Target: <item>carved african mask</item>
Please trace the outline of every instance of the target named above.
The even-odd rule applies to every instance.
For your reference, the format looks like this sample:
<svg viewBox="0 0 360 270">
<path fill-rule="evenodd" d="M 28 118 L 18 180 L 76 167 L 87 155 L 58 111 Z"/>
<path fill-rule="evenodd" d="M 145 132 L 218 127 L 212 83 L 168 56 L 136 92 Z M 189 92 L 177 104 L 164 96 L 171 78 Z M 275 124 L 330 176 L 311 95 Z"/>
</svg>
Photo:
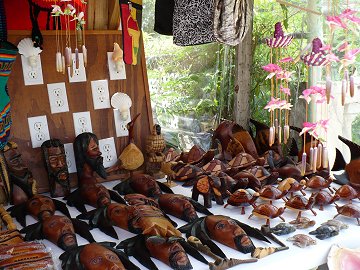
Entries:
<svg viewBox="0 0 360 270">
<path fill-rule="evenodd" d="M 196 211 L 194 207 L 191 203 L 185 196 L 177 194 L 162 194 L 159 199 L 159 204 L 160 208 L 164 210 L 167 213 L 184 220 L 189 222 L 194 220 L 198 217 Z"/>
<path fill-rule="evenodd" d="M 130 206 L 119 204 L 112 203 L 108 206 L 107 211 L 107 217 L 117 226 L 124 229 L 134 233 L 141 233 L 145 235 L 159 235 L 165 237 L 176 236 L 180 236 L 181 234 L 172 224 L 167 218 L 165 218 L 161 211 L 155 207 L 147 205 L 134 206 Z"/>
<path fill-rule="evenodd" d="M 110 195 L 108 190 L 102 185 L 98 183 L 94 183 L 96 184 L 83 184 L 80 188 L 80 192 L 81 196 L 85 202 L 86 203 L 96 208 L 108 205 L 111 201 Z"/>
<path fill-rule="evenodd" d="M 68 167 L 67 166 L 65 152 L 63 144 L 57 139 L 52 139 L 44 142 L 41 147 L 42 149 L 47 171 L 48 171 L 49 182 L 50 192 L 52 197 L 56 197 L 65 196 L 70 193 L 70 188 Z"/>
<path fill-rule="evenodd" d="M 250 246 L 253 246 L 252 242 L 241 227 L 232 219 L 228 217 L 220 215 L 216 215 L 212 216 L 208 216 L 205 218 L 205 222 L 208 233 L 211 238 L 215 240 L 232 248 L 236 249 L 245 253 L 247 253 Z"/>
<path fill-rule="evenodd" d="M 133 175 L 131 180 L 130 181 L 130 185 L 136 192 L 151 197 L 153 197 L 158 198 L 161 193 L 161 191 L 157 183 L 155 178 L 149 175 L 143 174 L 136 174 L 138 175 Z"/>
<path fill-rule="evenodd" d="M 108 249 L 102 246 L 95 243 L 85 245 L 82 250 L 79 257 L 80 261 L 83 266 L 85 270 L 103 270 L 107 269 L 112 270 L 126 270 L 119 258 L 115 253 Z"/>
<path fill-rule="evenodd" d="M 33 197 L 26 202 L 26 207 L 29 214 L 38 219 L 41 220 L 54 214 L 54 213 L 56 209 L 54 203 L 51 198 L 41 195 L 34 195 Z"/>
<path fill-rule="evenodd" d="M 168 265 L 172 268 L 178 270 L 183 270 L 192 269 L 189 259 L 184 249 L 179 242 L 170 238 L 165 238 L 157 236 L 152 236 L 147 238 L 145 243 L 147 248 L 151 255 L 153 257 L 163 262 Z"/>
<path fill-rule="evenodd" d="M 4 155 L 11 184 L 12 188 L 11 187 L 12 197 L 12 203 L 16 205 L 24 202 L 36 192 L 36 182 L 33 178 L 32 174 L 28 167 L 24 163 L 15 143 L 8 143 L 4 149 Z"/>
<path fill-rule="evenodd" d="M 42 221 L 42 228 L 45 238 L 65 250 L 71 247 L 77 246 L 77 242 L 74 228 L 72 222 L 68 217 L 64 216 L 54 215 Z"/>
</svg>

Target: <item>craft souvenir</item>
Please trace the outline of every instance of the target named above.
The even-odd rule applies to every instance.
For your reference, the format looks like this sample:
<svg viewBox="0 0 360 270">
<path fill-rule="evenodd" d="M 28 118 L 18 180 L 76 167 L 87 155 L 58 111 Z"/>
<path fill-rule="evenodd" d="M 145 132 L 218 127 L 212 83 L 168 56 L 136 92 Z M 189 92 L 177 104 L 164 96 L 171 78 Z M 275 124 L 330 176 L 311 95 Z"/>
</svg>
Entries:
<svg viewBox="0 0 360 270">
<path fill-rule="evenodd" d="M 268 247 L 264 248 L 262 247 L 258 247 L 251 253 L 251 257 L 259 259 L 263 258 L 276 252 L 286 250 L 290 248 L 288 247 Z"/>
<path fill-rule="evenodd" d="M 193 1 L 175 0 L 175 3 L 173 19 L 173 40 L 175 45 L 181 46 L 185 46 L 202 44 L 211 42 L 215 41 L 213 29 L 214 2 L 209 0 Z"/>
<path fill-rule="evenodd" d="M 279 208 L 271 204 L 262 204 L 255 206 L 254 209 L 253 208 L 252 213 L 248 218 L 250 219 L 252 216 L 256 215 L 255 216 L 266 219 L 266 225 L 270 225 L 270 219 L 272 219 L 278 217 L 285 222 L 285 219 L 280 215 L 284 213 L 284 209 L 283 207 Z"/>
<path fill-rule="evenodd" d="M 348 200 L 350 203 L 352 199 L 360 199 L 360 193 L 355 190 L 352 186 L 345 184 L 335 191 L 335 195 L 333 196 L 337 196 L 341 199 Z"/>
<path fill-rule="evenodd" d="M 257 161 L 249 154 L 244 152 L 236 155 L 233 159 L 228 162 L 228 164 L 232 173 L 233 174 L 248 167 L 255 165 Z"/>
<path fill-rule="evenodd" d="M 285 235 L 294 232 L 296 230 L 295 226 L 292 225 L 288 223 L 282 222 L 271 228 L 270 229 L 271 232 L 279 236 L 281 235 Z"/>
<path fill-rule="evenodd" d="M 204 206 L 207 208 L 211 208 L 212 204 L 212 199 L 213 197 L 218 205 L 222 205 L 224 204 L 223 197 L 223 193 L 225 193 L 225 185 L 220 179 L 220 178 L 214 175 L 205 175 L 198 177 L 198 178 L 195 183 L 192 190 L 192 199 L 196 201 L 200 200 L 199 199 L 199 195 L 202 195 L 204 198 Z"/>
<path fill-rule="evenodd" d="M 300 191 L 303 194 L 301 195 L 305 195 L 305 193 L 303 190 L 303 189 L 305 186 L 306 181 L 305 180 L 301 180 L 300 182 L 297 181 L 293 178 L 286 178 L 279 183 L 277 187 L 280 191 L 282 191 L 286 190 L 289 195 L 290 193 L 290 196 L 293 196 L 294 192 Z"/>
<path fill-rule="evenodd" d="M 20 232 L 25 234 L 25 240 L 30 241 L 38 239 L 46 239 L 50 241 L 59 247 L 64 250 L 68 250 L 73 248 L 77 246 L 76 232 L 78 234 L 90 242 L 95 242 L 95 241 L 89 230 L 91 229 L 86 222 L 77 219 L 71 218 L 64 216 L 53 215 L 38 222 L 23 228 Z"/>
<path fill-rule="evenodd" d="M 18 230 L 5 230 L 0 232 L 0 246 L 7 246 L 25 242 L 23 237 Z"/>
<path fill-rule="evenodd" d="M 289 222 L 290 224 L 295 226 L 298 229 L 305 229 L 311 227 L 312 227 L 316 224 L 315 220 L 310 220 L 309 218 L 305 217 L 300 217 L 300 219 L 296 219 Z"/>
<path fill-rule="evenodd" d="M 114 243 L 93 243 L 77 247 L 67 251 L 60 255 L 62 269 L 67 270 L 81 269 L 84 270 L 105 269 L 128 270 L 140 270 L 140 268 L 133 264 L 123 252 L 114 248 L 113 249 Z"/>
<path fill-rule="evenodd" d="M 262 185 L 260 180 L 251 173 L 247 171 L 241 171 L 231 176 L 239 183 L 244 182 L 243 180 L 246 179 L 248 180 L 244 181 L 248 184 L 247 185 L 241 188 L 250 188 L 254 190 L 254 191 L 258 191 L 261 189 Z"/>
<path fill-rule="evenodd" d="M 324 224 L 317 228 L 315 229 L 317 230 L 311 231 L 308 233 L 311 235 L 315 235 L 315 237 L 321 240 L 335 236 L 339 234 L 339 230 L 338 227 L 329 225 L 328 224 Z"/>
<path fill-rule="evenodd" d="M 234 46 L 239 44 L 244 38 L 246 34 L 250 27 L 251 16 L 250 4 L 246 1 L 240 1 L 230 0 L 224 1 L 216 0 L 214 3 L 215 10 L 214 13 L 214 34 L 217 41 L 230 45 Z"/>
<path fill-rule="evenodd" d="M 160 171 L 161 167 L 161 165 L 164 161 L 165 160 L 165 156 L 163 152 L 166 146 L 165 140 L 162 134 L 161 133 L 161 129 L 160 125 L 156 124 L 153 127 L 152 133 L 146 138 L 146 144 L 145 149 L 147 157 L 146 169 L 147 173 L 148 173 L 154 176 L 155 178 L 159 179 L 164 177 L 166 175 Z"/>
<path fill-rule="evenodd" d="M 179 228 L 180 232 L 186 233 L 186 237 L 194 236 L 198 238 L 203 244 L 208 246 L 212 252 L 225 259 L 227 257 L 217 245 L 209 239 L 212 239 L 218 242 L 245 253 L 249 253 L 256 249 L 249 236 L 251 236 L 263 241 L 270 242 L 259 230 L 248 225 L 240 222 L 227 216 L 219 215 L 212 215 L 210 216 L 202 217 L 190 223 Z"/>
<path fill-rule="evenodd" d="M 311 50 L 312 51 L 307 54 L 302 54 L 301 56 L 301 60 L 308 66 L 324 66 L 329 63 L 329 61 L 324 50 L 322 50 L 323 45 L 321 40 L 318 38 L 313 38 L 311 46 Z"/>
<path fill-rule="evenodd" d="M 327 188 L 332 194 L 333 192 L 333 191 L 330 187 L 332 180 L 330 177 L 327 179 L 324 178 L 324 177 L 316 175 L 315 175 L 308 179 L 307 179 L 306 183 L 306 187 L 303 189 L 309 188 L 313 190 L 319 190 Z"/>
<path fill-rule="evenodd" d="M 351 160 L 347 165 L 340 151 L 336 148 L 336 157 L 334 165 L 332 171 L 346 170 L 341 174 L 334 174 L 335 182 L 342 185 L 346 184 L 350 185 L 359 191 L 360 191 L 360 181 L 358 176 L 360 168 L 360 145 L 357 144 L 340 136 L 337 137 L 349 147 L 351 155 Z"/>
<path fill-rule="evenodd" d="M 218 125 L 213 134 L 212 139 L 212 148 L 214 148 L 215 149 L 217 145 L 216 145 L 218 141 L 220 143 L 221 149 L 222 159 L 225 159 L 229 157 L 229 155 L 226 151 L 231 140 L 235 139 L 234 138 L 232 131 L 233 126 L 234 128 L 235 122 L 227 120 L 224 120 Z M 232 158 L 230 157 L 229 161 Z"/>
<path fill-rule="evenodd" d="M 316 240 L 312 239 L 310 236 L 303 234 L 297 234 L 287 239 L 287 241 L 289 241 L 293 242 L 293 244 L 301 248 L 303 248 L 312 245 L 316 245 Z"/>
<path fill-rule="evenodd" d="M 246 153 L 248 153 L 253 157 L 257 159 L 259 158 L 259 154 L 258 153 L 254 142 L 252 137 L 251 137 L 250 133 L 241 126 L 237 124 L 235 124 L 232 129 L 232 131 L 233 137 L 239 141 L 243 147 Z"/>
<path fill-rule="evenodd" d="M 227 204 L 223 205 L 225 209 L 228 205 L 239 206 L 241 207 L 241 215 L 245 214 L 245 207 L 251 205 L 255 208 L 255 202 L 259 197 L 259 193 L 257 192 L 250 194 L 247 190 L 243 189 L 238 189 L 233 193 L 227 192 L 230 196 L 227 201 Z"/>
<path fill-rule="evenodd" d="M 292 209 L 290 210 L 298 211 L 298 214 L 296 218 L 297 222 L 301 217 L 302 210 L 303 211 L 310 210 L 315 216 L 317 215 L 315 211 L 312 208 L 315 202 L 315 194 L 312 194 L 309 199 L 301 195 L 296 195 L 287 200 L 285 204 L 285 208 Z"/>
<path fill-rule="evenodd" d="M 4 156 L 8 174 L 10 182 L 10 202 L 15 205 L 20 204 L 26 201 L 35 194 L 37 193 L 36 185 L 36 181 L 33 177 L 31 172 L 28 167 L 24 163 L 16 143 L 12 142 L 8 142 L 4 148 Z"/>
<path fill-rule="evenodd" d="M 112 226 L 114 225 L 136 234 L 153 235 L 159 235 L 164 237 L 177 236 L 181 236 L 181 233 L 173 226 L 177 226 L 176 223 L 172 222 L 161 210 L 153 206 L 147 205 L 139 205 L 137 206 L 114 203 L 112 203 L 104 207 L 93 210 L 85 214 L 81 214 L 76 218 L 85 219 L 89 219 L 91 226 L 96 227 L 113 238 L 118 239 L 117 234 Z"/>
<path fill-rule="evenodd" d="M 270 167 L 270 171 L 273 173 L 277 173 L 278 177 L 282 179 L 288 178 L 292 178 L 300 182 L 303 177 L 301 173 L 301 170 L 294 164 L 295 163 L 282 165 L 281 162 L 279 167 L 274 165 L 273 152 L 274 151 L 269 151 L 268 156 L 268 164 Z"/>
<path fill-rule="evenodd" d="M 41 146 L 46 168 L 48 173 L 48 178 L 51 197 L 55 197 L 65 196 L 70 193 L 70 186 L 69 175 L 64 146 L 59 139 L 52 139 L 44 142 Z"/>
<path fill-rule="evenodd" d="M 283 197 L 287 194 L 287 190 L 280 191 L 280 190 L 273 186 L 269 185 L 265 185 L 263 188 L 258 191 L 259 193 L 259 197 L 264 200 L 266 200 L 270 202 L 271 205 L 272 203 L 272 201 L 280 199 L 286 200 Z"/>
<path fill-rule="evenodd" d="M 228 165 L 227 165 L 220 160 L 218 159 L 213 159 L 202 167 L 200 168 L 206 173 L 208 173 L 215 174 L 222 171 L 224 172 L 228 169 Z"/>
<path fill-rule="evenodd" d="M 188 253 L 198 260 L 208 265 L 208 261 L 200 254 L 198 250 L 185 241 L 183 238 L 177 237 L 172 237 L 166 238 L 159 236 L 151 236 L 137 235 L 137 236 L 124 240 L 116 247 L 123 249 L 128 256 L 133 256 L 144 266 L 148 269 L 152 269 L 154 270 L 158 269 L 150 258 L 153 257 L 161 261 L 173 269 L 178 270 L 184 270 L 193 269 L 187 254 Z"/>
<path fill-rule="evenodd" d="M 340 215 L 346 216 L 347 217 L 354 218 L 357 220 L 359 227 L 360 225 L 360 207 L 354 204 L 345 204 L 347 205 L 340 206 L 336 205 L 336 207 L 338 214 L 337 214 L 333 217 L 335 218 Z"/>
<path fill-rule="evenodd" d="M 15 230 L 17 227 L 10 215 L 9 212 L 8 212 L 4 209 L 3 205 L 0 205 L 0 229 L 3 230 L 4 230 L 4 228 L 8 230 Z"/>
<path fill-rule="evenodd" d="M 262 166 L 257 165 L 245 170 L 247 171 L 254 175 L 256 178 L 260 180 L 262 186 L 266 185 L 270 185 L 276 182 L 279 177 L 279 173 L 274 171 L 272 172 L 270 172 Z"/>
<path fill-rule="evenodd" d="M 329 220 L 321 224 L 322 225 L 327 225 L 336 227 L 338 230 L 347 229 L 348 227 L 348 225 L 338 220 L 332 219 L 333 220 Z"/>
<path fill-rule="evenodd" d="M 40 221 L 50 216 L 54 215 L 55 211 L 57 210 L 61 212 L 68 217 L 71 218 L 70 214 L 66 206 L 66 204 L 60 201 L 43 195 L 37 194 L 32 197 L 27 201 L 21 204 L 10 207 L 8 210 L 11 216 L 16 218 L 20 225 L 24 227 L 26 226 L 26 215 L 31 215 L 35 219 Z"/>
<path fill-rule="evenodd" d="M 327 265 L 329 270 L 353 269 L 359 269 L 360 267 L 360 252 L 359 248 L 352 249 L 350 248 L 342 247 L 338 244 L 333 244 L 331 247 L 327 257 Z"/>
<path fill-rule="evenodd" d="M 340 199 L 340 196 L 336 194 L 334 196 L 329 193 L 329 192 L 325 190 L 321 190 L 317 192 L 316 192 L 314 196 L 315 196 L 315 204 L 319 206 L 319 210 L 323 210 L 325 205 L 328 205 L 333 203 L 337 200 Z"/>
<path fill-rule="evenodd" d="M 175 170 L 174 180 L 184 182 L 183 186 L 189 186 L 193 185 L 197 178 L 200 176 L 205 174 L 203 170 L 195 165 L 187 164 L 182 166 L 178 164 L 176 167 L 173 167 L 174 172 Z M 181 167 L 179 169 L 175 168 L 177 167 Z"/>
</svg>

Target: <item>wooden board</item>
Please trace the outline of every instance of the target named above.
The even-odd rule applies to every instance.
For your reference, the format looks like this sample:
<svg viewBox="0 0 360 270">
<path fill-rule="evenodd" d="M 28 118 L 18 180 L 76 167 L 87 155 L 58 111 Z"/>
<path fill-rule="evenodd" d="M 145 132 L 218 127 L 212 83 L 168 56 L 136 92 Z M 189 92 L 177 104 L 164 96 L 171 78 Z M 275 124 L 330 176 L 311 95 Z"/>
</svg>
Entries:
<svg viewBox="0 0 360 270">
<path fill-rule="evenodd" d="M 131 115 L 141 114 L 135 126 L 135 142 L 142 151 L 145 145 L 145 138 L 149 134 L 153 123 L 143 46 L 141 50 L 141 62 L 136 66 L 126 65 L 126 80 L 120 80 L 110 81 L 108 72 L 106 52 L 112 51 L 114 42 L 121 44 L 121 31 L 86 31 L 86 45 L 88 49 L 88 67 L 86 68 L 87 82 L 69 83 L 67 76 L 56 72 L 55 63 L 56 44 L 54 31 L 42 31 L 44 38 L 43 52 L 41 54 L 44 81 L 44 85 L 24 86 L 20 54 L 18 55 L 8 82 L 9 92 L 11 100 L 13 124 L 11 130 L 11 140 L 17 143 L 24 160 L 28 165 L 39 184 L 39 192 L 48 192 L 47 174 L 43 162 L 40 148 L 32 148 L 27 118 L 35 116 L 47 115 L 50 137 L 59 139 L 64 143 L 73 143 L 75 136 L 72 114 L 75 112 L 90 111 L 93 131 L 100 139 L 114 137 L 118 156 L 127 143 L 127 137 L 116 138 L 113 114 L 113 109 L 94 110 L 91 91 L 91 81 L 107 79 L 109 83 L 110 96 L 116 92 L 125 92 L 130 96 L 133 102 L 131 109 Z M 51 114 L 46 84 L 65 81 L 70 112 Z M 8 40 L 17 45 L 20 40 L 31 35 L 29 31 L 9 31 Z M 76 174 L 71 174 L 72 186 L 76 185 Z M 110 180 L 119 177 L 115 175 L 109 178 Z"/>
</svg>

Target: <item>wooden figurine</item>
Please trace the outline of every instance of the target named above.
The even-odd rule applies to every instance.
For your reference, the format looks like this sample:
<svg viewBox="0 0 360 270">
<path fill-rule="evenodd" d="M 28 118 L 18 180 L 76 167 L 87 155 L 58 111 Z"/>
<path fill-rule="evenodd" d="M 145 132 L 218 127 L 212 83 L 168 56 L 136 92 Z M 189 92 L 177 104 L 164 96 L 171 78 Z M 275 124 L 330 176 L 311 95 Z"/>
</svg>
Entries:
<svg viewBox="0 0 360 270">
<path fill-rule="evenodd" d="M 161 164 L 165 161 L 165 156 L 163 152 L 166 146 L 165 139 L 161 133 L 161 129 L 160 125 L 156 124 L 153 127 L 152 133 L 146 138 L 146 144 L 145 148 L 146 154 L 146 172 L 151 175 L 157 179 L 164 178 L 165 174 L 161 170 Z"/>
</svg>

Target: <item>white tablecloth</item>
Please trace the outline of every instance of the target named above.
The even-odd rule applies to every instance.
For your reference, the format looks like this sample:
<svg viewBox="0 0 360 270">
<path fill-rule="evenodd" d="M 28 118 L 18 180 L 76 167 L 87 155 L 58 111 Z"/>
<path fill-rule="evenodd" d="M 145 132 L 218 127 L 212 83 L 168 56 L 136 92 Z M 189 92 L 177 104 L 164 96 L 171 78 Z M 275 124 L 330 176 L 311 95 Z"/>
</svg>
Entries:
<svg viewBox="0 0 360 270">
<path fill-rule="evenodd" d="M 338 216 L 337 219 L 348 224 L 349 228 L 341 231 L 337 236 L 323 240 L 312 237 L 317 240 L 317 245 L 304 248 L 300 248 L 285 240 L 290 236 L 301 233 L 308 234 L 309 231 L 315 230 L 321 223 L 333 218 L 337 212 L 334 204 L 325 206 L 324 211 L 320 211 L 316 205 L 314 209 L 317 213 L 316 217 L 309 211 L 303 212 L 302 216 L 310 218 L 316 221 L 316 226 L 306 229 L 299 229 L 288 235 L 277 237 L 289 246 L 288 250 L 278 252 L 261 259 L 254 263 L 241 264 L 230 269 L 262 270 L 279 269 L 304 270 L 313 268 L 326 262 L 328 253 L 332 245 L 337 244 L 343 247 L 352 248 L 360 248 L 360 226 L 357 225 L 356 219 Z M 246 214 L 240 215 L 240 208 L 228 205 L 226 208 L 213 202 L 212 208 L 208 209 L 214 214 L 219 214 L 226 215 L 258 228 L 265 224 L 265 220 L 254 216 L 250 220 L 248 218 L 252 210 L 252 206 L 245 208 Z M 91 231 L 96 241 L 111 241 L 116 243 L 135 235 L 117 227 L 114 227 L 120 240 L 113 239 L 96 228 Z M 246 259 L 251 258 L 250 254 L 244 254 L 218 243 L 219 247 L 223 249 L 228 258 Z M 44 242 L 52 251 L 56 260 L 63 251 L 55 245 L 45 239 Z M 191 188 L 184 188 L 180 184 L 172 188 L 175 193 L 191 196 Z M 209 269 L 208 266 L 189 256 L 194 270 L 202 270 Z M 296 218 L 297 212 L 286 209 L 283 216 L 288 223 Z M 260 247 L 272 246 L 277 247 L 277 243 L 270 244 L 253 239 L 255 246 Z M 153 259 L 159 269 L 163 270 L 172 269 L 163 263 L 155 259 Z M 74 207 L 68 207 L 72 217 L 76 217 L 79 213 Z M 278 217 L 270 221 L 272 227 L 281 222 L 282 222 Z M 103 183 L 106 187 L 111 189 L 118 181 Z M 89 242 L 77 235 L 78 244 L 82 245 Z M 174 221 L 178 223 L 179 227 L 187 223 L 171 216 Z M 274 201 L 274 205 L 280 207 L 284 206 L 283 200 Z M 32 217 L 27 216 L 27 225 L 36 222 Z M 130 259 L 142 269 L 146 269 L 132 257 Z M 341 199 L 337 204 L 342 205 L 347 202 Z M 360 206 L 359 199 L 352 202 Z M 88 211 L 94 208 L 87 206 Z M 214 261 L 210 258 L 205 256 L 210 261 Z M 260 198 L 256 203 L 261 203 Z M 311 192 L 307 192 L 307 198 Z M 202 197 L 198 200 L 202 203 Z M 57 261 L 58 267 L 61 263 Z"/>
</svg>

